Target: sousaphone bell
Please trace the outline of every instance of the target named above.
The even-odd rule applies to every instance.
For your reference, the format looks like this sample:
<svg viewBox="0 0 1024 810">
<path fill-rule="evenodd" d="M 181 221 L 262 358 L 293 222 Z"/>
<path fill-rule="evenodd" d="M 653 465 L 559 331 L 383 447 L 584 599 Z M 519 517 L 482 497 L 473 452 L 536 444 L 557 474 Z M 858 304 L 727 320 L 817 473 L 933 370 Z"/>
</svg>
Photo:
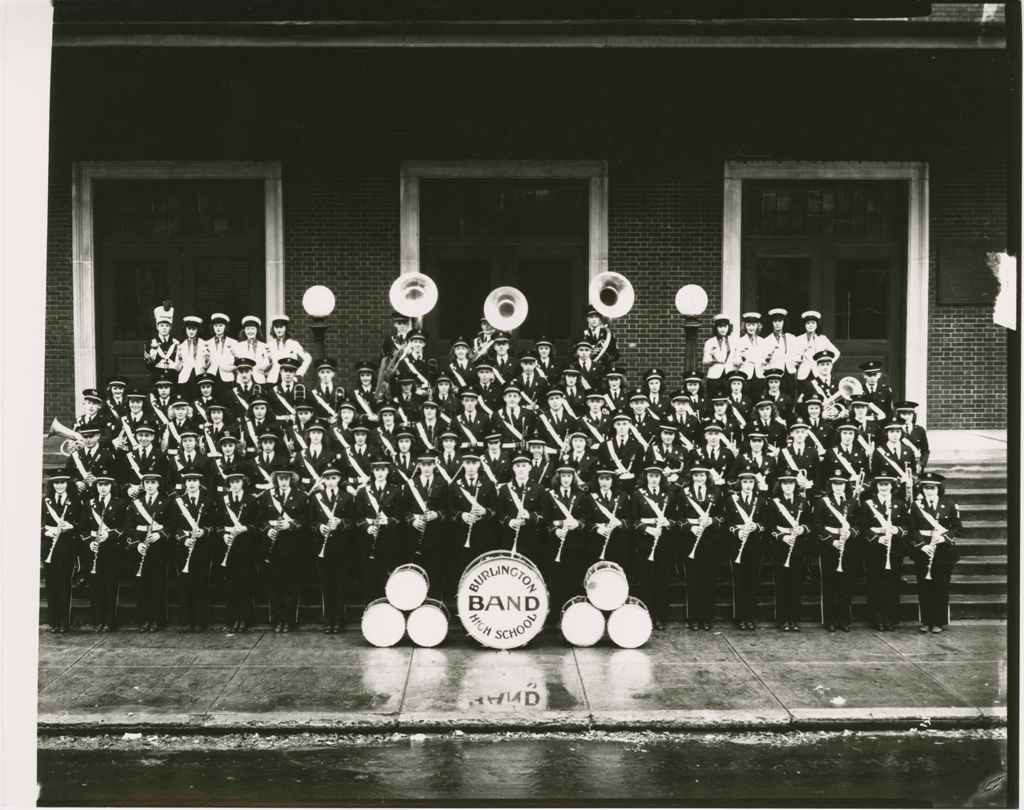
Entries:
<svg viewBox="0 0 1024 810">
<path fill-rule="evenodd" d="M 602 315 L 608 318 L 620 318 L 627 314 L 634 305 L 635 295 L 631 282 L 622 274 L 610 270 L 599 274 L 593 278 L 589 286 L 589 303 Z"/>
<path fill-rule="evenodd" d="M 393 309 L 403 315 L 410 318 L 421 318 L 432 310 L 438 301 L 438 288 L 433 279 L 423 273 L 415 272 L 401 275 L 392 283 L 389 294 L 389 299 Z"/>
<path fill-rule="evenodd" d="M 518 328 L 526 319 L 528 312 L 528 303 L 524 294 L 516 288 L 511 286 L 501 286 L 491 291 L 485 300 L 483 309 L 485 318 L 496 330 L 509 332 Z"/>
</svg>

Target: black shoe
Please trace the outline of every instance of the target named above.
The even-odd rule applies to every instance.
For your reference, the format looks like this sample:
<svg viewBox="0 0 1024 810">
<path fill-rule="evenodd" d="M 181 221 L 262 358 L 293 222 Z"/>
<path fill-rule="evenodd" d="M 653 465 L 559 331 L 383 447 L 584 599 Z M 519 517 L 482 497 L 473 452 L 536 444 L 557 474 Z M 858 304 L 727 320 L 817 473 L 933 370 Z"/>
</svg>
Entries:
<svg viewBox="0 0 1024 810">
<path fill-rule="evenodd" d="M 843 624 L 841 625 L 840 626 L 840 630 L 847 633 L 851 631 L 850 625 L 848 624 Z"/>
<path fill-rule="evenodd" d="M 801 629 L 798 623 L 792 623 L 791 624 L 790 628 L 792 632 L 800 632 Z"/>
<path fill-rule="evenodd" d="M 710 622 L 703 622 L 702 624 L 702 628 L 704 631 L 708 631 L 712 630 L 712 623 Z"/>
<path fill-rule="evenodd" d="M 50 626 L 48 631 L 52 634 L 57 634 L 59 631 L 59 627 L 57 626 Z"/>
<path fill-rule="evenodd" d="M 249 627 L 246 622 L 242 622 L 237 625 L 237 632 L 244 633 L 248 632 Z"/>
<path fill-rule="evenodd" d="M 826 628 L 828 632 L 833 633 L 837 630 L 836 625 L 832 624 L 828 624 Z"/>
<path fill-rule="evenodd" d="M 322 633 L 326 634 L 330 634 L 333 632 L 330 626 L 325 624 L 322 628 Z"/>
<path fill-rule="evenodd" d="M 665 627 L 664 623 L 660 621 L 655 621 L 653 626 L 656 631 L 664 631 Z"/>
<path fill-rule="evenodd" d="M 790 631 L 790 624 L 788 622 L 780 624 L 778 629 L 781 631 L 786 632 Z"/>
<path fill-rule="evenodd" d="M 687 626 L 688 626 L 688 629 L 694 631 L 699 630 L 699 624 L 695 622 L 689 622 Z"/>
<path fill-rule="evenodd" d="M 290 632 L 291 632 L 291 626 L 287 624 L 283 624 L 281 632 L 286 634 Z"/>
<path fill-rule="evenodd" d="M 274 631 L 275 633 L 279 633 L 283 632 L 283 623 L 279 622 L 274 626 Z"/>
</svg>

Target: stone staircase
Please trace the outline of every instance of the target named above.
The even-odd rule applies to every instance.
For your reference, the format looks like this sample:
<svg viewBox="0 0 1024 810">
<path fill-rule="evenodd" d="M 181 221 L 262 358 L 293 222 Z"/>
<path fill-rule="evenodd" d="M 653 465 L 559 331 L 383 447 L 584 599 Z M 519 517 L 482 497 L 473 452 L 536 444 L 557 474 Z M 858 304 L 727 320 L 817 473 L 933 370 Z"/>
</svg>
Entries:
<svg viewBox="0 0 1024 810">
<path fill-rule="evenodd" d="M 1006 457 L 1004 453 L 959 459 L 955 457 L 934 460 L 927 469 L 943 474 L 947 480 L 947 493 L 959 505 L 964 528 L 959 544 L 961 559 L 953 571 L 950 610 L 952 620 L 1007 618 L 1007 558 L 1008 514 Z M 912 563 L 906 559 L 902 573 L 900 618 L 908 623 L 917 620 L 916 583 Z M 320 593 L 311 567 L 300 597 L 300 621 L 317 624 L 320 618 Z M 803 619 L 810 624 L 820 620 L 818 572 L 814 565 L 803 595 Z M 122 625 L 134 624 L 135 578 L 126 575 L 121 584 L 119 616 Z M 728 569 L 724 564 L 719 577 L 716 612 L 723 622 L 732 616 L 732 595 Z M 770 567 L 764 566 L 758 597 L 763 622 L 772 620 L 772 576 Z M 223 585 L 219 568 L 215 564 L 211 579 L 211 620 L 215 624 L 223 619 Z M 76 588 L 73 612 L 73 622 L 90 623 L 87 588 Z M 672 586 L 671 601 L 674 615 L 681 620 L 685 615 L 685 584 L 677 577 Z M 255 620 L 259 623 L 269 621 L 267 592 L 260 582 L 255 591 Z M 44 472 L 62 467 L 65 460 L 55 449 L 59 442 L 48 440 L 44 455 Z M 865 620 L 865 592 L 863 577 L 854 592 L 854 619 Z M 172 625 L 177 619 L 177 583 L 172 573 L 169 579 L 168 603 Z M 350 624 L 357 622 L 362 608 L 358 591 L 353 587 L 348 614 Z M 40 622 L 45 623 L 45 591 L 40 580 Z M 454 605 L 449 605 L 455 622 Z"/>
</svg>

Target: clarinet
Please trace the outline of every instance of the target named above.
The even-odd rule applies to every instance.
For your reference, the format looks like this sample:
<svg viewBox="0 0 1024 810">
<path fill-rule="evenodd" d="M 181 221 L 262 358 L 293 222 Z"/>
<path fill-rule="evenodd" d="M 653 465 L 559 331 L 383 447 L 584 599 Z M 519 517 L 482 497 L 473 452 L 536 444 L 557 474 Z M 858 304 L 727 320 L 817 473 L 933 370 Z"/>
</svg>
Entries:
<svg viewBox="0 0 1024 810">
<path fill-rule="evenodd" d="M 143 569 L 145 560 L 145 555 L 142 555 L 140 561 L 136 574 L 136 577 L 142 577 L 143 573 Z M 147 544 L 147 550 L 149 545 L 148 541 L 143 540 L 140 544 L 141 546 L 143 542 Z M 147 530 L 147 536 L 152 527 L 152 524 Z M 95 573 L 95 559 L 94 564 L 93 573 Z"/>
<path fill-rule="evenodd" d="M 659 528 L 658 532 L 654 536 L 650 553 L 647 559 L 650 563 L 655 561 L 655 554 L 658 543 L 662 534 L 662 530 Z"/>
<path fill-rule="evenodd" d="M 789 545 L 789 550 L 786 559 L 784 563 L 784 567 L 789 568 L 790 566 L 790 561 L 795 547 L 796 539 L 795 534 L 792 534 L 793 538 L 793 543 Z M 797 526 L 792 527 L 794 532 L 799 526 L 799 522 L 802 511 L 802 506 L 797 513 L 796 520 Z"/>
<path fill-rule="evenodd" d="M 58 526 L 58 528 L 50 547 L 45 563 L 49 565 L 52 561 L 52 557 L 58 541 L 62 533 L 62 531 L 59 526 L 64 520 L 69 504 L 67 501 L 63 507 Z"/>
<path fill-rule="evenodd" d="M 558 548 L 554 562 L 559 563 L 561 562 L 561 554 L 568 535 L 568 530 L 566 530 L 565 534 L 562 538 Z M 568 509 L 569 517 L 571 517 L 571 513 L 575 500 L 575 496 L 573 496 L 570 501 L 569 507 Z M 563 529 L 565 528 L 563 523 Z"/>
<path fill-rule="evenodd" d="M 334 530 L 329 530 L 324 536 L 324 540 L 320 551 L 318 555 L 319 558 L 324 558 L 328 540 L 333 531 Z M 332 508 L 331 519 L 335 518 L 334 517 L 337 504 L 337 500 Z"/>
</svg>

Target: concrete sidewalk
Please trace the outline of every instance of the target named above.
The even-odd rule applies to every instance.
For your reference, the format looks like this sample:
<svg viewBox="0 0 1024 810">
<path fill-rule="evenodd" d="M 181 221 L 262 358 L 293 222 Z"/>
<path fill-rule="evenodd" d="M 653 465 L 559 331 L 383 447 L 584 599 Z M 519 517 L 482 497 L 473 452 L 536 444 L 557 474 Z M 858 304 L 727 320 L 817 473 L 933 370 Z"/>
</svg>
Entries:
<svg viewBox="0 0 1024 810">
<path fill-rule="evenodd" d="M 371 648 L 356 630 L 334 637 L 315 632 L 182 635 L 176 632 L 40 635 L 39 722 L 40 733 L 134 731 L 363 731 L 659 729 L 789 729 L 973 727 L 1005 724 L 1007 694 L 1006 623 L 962 622 L 941 636 L 920 634 L 915 626 L 884 634 L 857 627 L 850 634 L 831 634 L 809 625 L 799 635 L 775 630 L 695 632 L 674 626 L 637 651 L 604 646 L 574 650 L 548 630 L 526 650 L 504 652 L 482 649 L 454 627 L 442 648 Z"/>
</svg>

